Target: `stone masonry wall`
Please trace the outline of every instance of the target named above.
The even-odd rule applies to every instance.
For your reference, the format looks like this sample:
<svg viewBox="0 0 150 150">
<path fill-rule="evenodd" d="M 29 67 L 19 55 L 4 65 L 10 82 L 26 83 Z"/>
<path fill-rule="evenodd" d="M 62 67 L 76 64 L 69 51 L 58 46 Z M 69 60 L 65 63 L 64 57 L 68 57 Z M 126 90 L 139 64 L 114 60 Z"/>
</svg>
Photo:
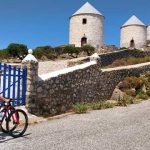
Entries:
<svg viewBox="0 0 150 150">
<path fill-rule="evenodd" d="M 150 56 L 150 51 L 146 51 L 134 50 L 124 50 L 116 52 L 115 52 L 98 55 L 100 56 L 100 60 L 101 66 L 105 66 L 109 65 L 113 62 L 118 59 L 120 59 L 128 57 L 134 57 L 139 58 L 147 56 Z"/>
<path fill-rule="evenodd" d="M 146 64 L 134 65 L 135 66 L 117 68 L 101 69 L 98 64 L 92 65 L 86 68 L 67 73 L 68 74 L 63 74 L 56 77 L 51 78 L 45 81 L 41 80 L 36 82 L 35 90 L 36 94 L 34 97 L 33 103 L 29 106 L 31 112 L 38 115 L 49 115 L 47 114 L 54 115 L 59 114 L 69 109 L 71 105 L 77 102 L 91 102 L 101 100 L 109 99 L 111 96 L 113 91 L 117 84 L 121 81 L 127 76 L 132 76 L 130 75 L 136 76 L 147 71 L 150 71 L 150 63 L 144 63 Z"/>
</svg>

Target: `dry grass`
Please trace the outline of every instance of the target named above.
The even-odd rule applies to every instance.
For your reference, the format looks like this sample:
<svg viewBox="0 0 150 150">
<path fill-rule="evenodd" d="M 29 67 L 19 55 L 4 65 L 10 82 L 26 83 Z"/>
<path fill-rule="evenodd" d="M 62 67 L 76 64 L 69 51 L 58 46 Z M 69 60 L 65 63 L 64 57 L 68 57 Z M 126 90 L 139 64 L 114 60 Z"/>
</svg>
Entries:
<svg viewBox="0 0 150 150">
<path fill-rule="evenodd" d="M 107 67 L 113 67 L 124 66 L 138 64 L 148 62 L 150 62 L 150 57 L 149 56 L 145 56 L 147 57 L 139 58 L 133 57 L 123 58 L 115 61 L 110 65 Z"/>
</svg>

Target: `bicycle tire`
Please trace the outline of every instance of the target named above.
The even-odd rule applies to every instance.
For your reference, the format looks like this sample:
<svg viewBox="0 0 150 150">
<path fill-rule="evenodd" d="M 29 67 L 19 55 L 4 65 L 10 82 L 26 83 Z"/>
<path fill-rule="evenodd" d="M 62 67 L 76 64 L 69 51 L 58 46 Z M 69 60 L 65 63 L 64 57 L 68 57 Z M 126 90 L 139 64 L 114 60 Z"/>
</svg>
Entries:
<svg viewBox="0 0 150 150">
<path fill-rule="evenodd" d="M 6 119 L 8 118 L 5 117 L 2 122 L 1 124 L 1 128 L 2 132 L 7 133 L 8 133 L 7 129 L 6 128 Z"/>
<path fill-rule="evenodd" d="M 8 133 L 6 126 L 7 118 L 8 120 L 9 113 L 6 115 L 5 115 L 3 119 L 1 124 L 1 128 L 2 132 L 7 133 Z M 4 109 L 0 112 L 5 112 Z"/>
<path fill-rule="evenodd" d="M 20 109 L 16 109 L 15 111 L 11 112 L 9 116 L 8 117 L 8 118 L 6 122 L 6 128 L 10 136 L 11 136 L 15 138 L 21 137 L 25 132 L 28 126 L 28 117 L 26 113 L 22 110 Z M 18 117 L 18 122 L 16 123 L 14 122 L 13 115 L 16 115 L 17 119 Z M 14 126 L 13 130 L 12 131 L 12 126 Z"/>
<path fill-rule="evenodd" d="M 8 119 L 8 117 L 10 113 L 11 112 L 6 112 L 7 113 L 4 117 L 1 124 L 1 128 L 2 132 L 7 133 L 8 133 L 6 126 L 6 123 Z M 9 130 L 11 131 L 15 129 L 15 125 L 14 127 L 11 127 L 13 128 Z M 4 109 L 0 112 L 4 112 L 5 113 L 5 109 Z"/>
</svg>

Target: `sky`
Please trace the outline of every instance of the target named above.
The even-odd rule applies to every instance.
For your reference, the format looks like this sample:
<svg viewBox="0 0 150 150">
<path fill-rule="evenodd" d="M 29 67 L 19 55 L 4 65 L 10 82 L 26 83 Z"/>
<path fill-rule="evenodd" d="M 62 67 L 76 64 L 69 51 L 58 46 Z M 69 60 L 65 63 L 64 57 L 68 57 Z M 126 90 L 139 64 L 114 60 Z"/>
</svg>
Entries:
<svg viewBox="0 0 150 150">
<path fill-rule="evenodd" d="M 11 43 L 17 43 L 24 44 L 28 46 L 28 48 L 35 48 L 39 46 L 47 46 L 47 45 L 55 47 L 55 46 L 64 45 L 69 43 L 69 17 L 75 12 L 83 5 L 87 2 L 87 0 L 0 0 L 0 49 L 4 49 Z M 92 5 L 105 16 L 104 29 L 104 38 L 105 44 L 110 45 L 114 45 L 119 46 L 120 38 L 120 28 L 132 15 L 136 15 L 141 21 L 147 25 L 150 23 L 150 10 L 149 8 L 150 4 L 150 0 L 88 0 L 88 2 Z"/>
</svg>

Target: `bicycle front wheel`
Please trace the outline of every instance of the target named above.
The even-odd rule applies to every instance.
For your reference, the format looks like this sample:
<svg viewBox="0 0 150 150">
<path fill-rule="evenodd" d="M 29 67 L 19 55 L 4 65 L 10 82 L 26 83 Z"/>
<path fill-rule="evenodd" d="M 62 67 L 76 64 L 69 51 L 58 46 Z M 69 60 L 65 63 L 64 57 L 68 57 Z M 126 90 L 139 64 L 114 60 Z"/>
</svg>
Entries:
<svg viewBox="0 0 150 150">
<path fill-rule="evenodd" d="M 6 126 L 6 124 L 8 117 L 10 113 L 9 111 L 5 111 L 5 109 L 4 109 L 0 112 L 3 113 L 4 113 L 4 115 L 2 119 L 1 126 L 1 128 L 2 132 L 7 133 L 8 133 Z M 13 126 L 12 130 L 14 128 Z"/>
<path fill-rule="evenodd" d="M 24 111 L 20 109 L 17 109 L 11 113 L 8 117 L 6 124 L 6 128 L 8 132 L 12 137 L 16 138 L 22 136 L 25 132 L 28 126 L 28 119 L 27 115 Z M 13 131 L 12 129 L 13 127 Z"/>
<path fill-rule="evenodd" d="M 7 133 L 8 132 L 6 128 L 7 117 L 5 116 L 2 121 L 1 126 L 1 128 L 2 132 Z"/>
</svg>

